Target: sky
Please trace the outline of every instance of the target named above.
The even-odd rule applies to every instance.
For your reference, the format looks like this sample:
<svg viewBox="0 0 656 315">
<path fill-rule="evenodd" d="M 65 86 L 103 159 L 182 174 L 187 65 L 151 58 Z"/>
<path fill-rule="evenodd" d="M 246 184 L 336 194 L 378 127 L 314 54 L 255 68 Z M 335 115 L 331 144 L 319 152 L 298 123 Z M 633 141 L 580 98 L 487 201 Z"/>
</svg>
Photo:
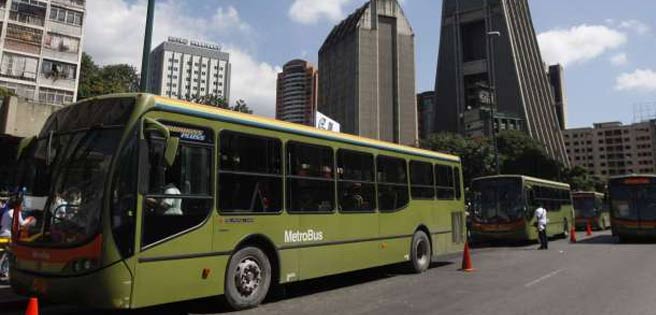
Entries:
<svg viewBox="0 0 656 315">
<path fill-rule="evenodd" d="M 568 101 L 568 127 L 585 127 L 597 122 L 618 121 L 629 123 L 634 122 L 634 108 L 656 108 L 656 1 L 634 0 L 529 0 L 533 20 L 544 61 L 550 64 L 561 63 L 565 68 L 565 82 Z M 276 76 L 284 64 L 292 59 L 301 58 L 317 64 L 318 50 L 333 26 L 363 4 L 364 0 L 157 0 L 153 47 L 172 36 L 218 43 L 232 56 L 231 100 L 244 99 L 258 115 L 274 116 Z M 87 19 L 85 27 L 84 49 L 99 64 L 127 63 L 139 67 L 141 62 L 146 6 L 146 0 L 88 0 L 87 5 Z M 441 0 L 400 0 L 401 4 L 415 32 L 417 93 L 434 89 L 441 19 Z"/>
</svg>

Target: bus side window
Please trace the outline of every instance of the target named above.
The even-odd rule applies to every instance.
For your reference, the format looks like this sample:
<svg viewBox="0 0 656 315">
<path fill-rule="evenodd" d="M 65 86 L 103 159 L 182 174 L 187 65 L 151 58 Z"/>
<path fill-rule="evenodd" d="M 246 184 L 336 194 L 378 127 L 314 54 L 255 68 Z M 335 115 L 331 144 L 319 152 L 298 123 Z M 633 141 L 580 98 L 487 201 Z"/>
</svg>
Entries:
<svg viewBox="0 0 656 315">
<path fill-rule="evenodd" d="M 287 145 L 287 154 L 289 167 L 287 171 L 287 209 L 291 212 L 332 212 L 334 208 L 335 189 L 333 172 L 334 166 L 334 160 L 333 151 L 330 147 L 299 143 L 290 141 Z"/>
<path fill-rule="evenodd" d="M 454 179 L 455 189 L 456 199 L 459 200 L 460 200 L 462 195 L 461 188 L 461 181 L 462 183 L 460 169 L 459 167 L 455 167 L 454 170 Z"/>
<path fill-rule="evenodd" d="M 344 212 L 373 212 L 376 208 L 375 184 L 374 173 L 374 162 L 372 154 L 346 150 L 340 149 L 338 153 L 338 195 L 339 209 Z"/>
<path fill-rule="evenodd" d="M 282 176 L 281 141 L 277 139 L 228 131 L 222 131 L 220 137 L 219 181 L 218 194 L 220 212 L 276 213 L 282 211 Z"/>
<path fill-rule="evenodd" d="M 440 165 L 436 165 L 435 168 L 436 183 L 437 191 L 437 199 L 444 200 L 453 200 L 455 195 L 453 171 L 452 167 Z"/>
<path fill-rule="evenodd" d="M 382 156 L 377 156 L 377 170 L 378 176 L 377 180 L 378 188 L 378 200 L 380 211 L 394 211 L 406 207 L 409 201 L 409 196 L 407 174 L 407 164 L 405 160 L 397 158 Z"/>
<path fill-rule="evenodd" d="M 411 194 L 412 198 L 417 199 L 426 199 L 433 200 L 435 195 L 434 181 L 433 166 L 429 163 L 424 162 L 410 161 Z"/>
</svg>

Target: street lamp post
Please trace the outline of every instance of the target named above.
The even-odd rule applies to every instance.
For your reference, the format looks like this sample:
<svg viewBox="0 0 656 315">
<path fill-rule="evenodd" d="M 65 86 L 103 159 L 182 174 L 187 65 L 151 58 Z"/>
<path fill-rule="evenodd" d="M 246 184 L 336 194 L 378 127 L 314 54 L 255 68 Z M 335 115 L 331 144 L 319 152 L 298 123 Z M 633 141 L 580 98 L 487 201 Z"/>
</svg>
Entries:
<svg viewBox="0 0 656 315">
<path fill-rule="evenodd" d="M 151 49 L 154 16 L 155 0 L 148 0 L 147 11 L 146 24 L 142 59 L 140 88 L 141 92 L 147 92 L 148 75 L 149 65 L 149 57 Z"/>
<path fill-rule="evenodd" d="M 495 161 L 495 168 L 496 174 L 500 174 L 500 166 L 498 149 L 495 125 L 495 110 L 497 105 L 496 98 L 495 74 L 494 61 L 494 48 L 495 50 L 494 41 L 494 37 L 500 37 L 501 33 L 498 31 L 490 31 L 486 33 L 490 39 L 489 41 L 490 45 L 488 60 L 488 67 L 489 71 L 488 75 L 489 79 L 490 105 L 490 120 L 491 136 L 493 145 Z"/>
</svg>

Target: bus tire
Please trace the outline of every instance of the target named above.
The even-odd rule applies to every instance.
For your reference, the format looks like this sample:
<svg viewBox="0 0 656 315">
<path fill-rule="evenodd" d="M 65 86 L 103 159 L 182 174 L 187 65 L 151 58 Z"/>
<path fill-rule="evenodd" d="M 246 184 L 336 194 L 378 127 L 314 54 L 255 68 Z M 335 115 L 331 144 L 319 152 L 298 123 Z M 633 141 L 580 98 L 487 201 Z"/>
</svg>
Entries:
<svg viewBox="0 0 656 315">
<path fill-rule="evenodd" d="M 267 294 L 271 284 L 272 272 L 270 261 L 266 254 L 257 247 L 245 247 L 240 249 L 231 257 L 226 274 L 224 291 L 226 300 L 231 307 L 236 310 L 241 310 L 256 307 L 263 301 Z"/>
<path fill-rule="evenodd" d="M 432 253 L 431 244 L 425 232 L 421 231 L 416 231 L 412 239 L 410 255 L 410 263 L 411 271 L 415 273 L 422 273 L 426 271 L 429 267 L 431 263 Z"/>
</svg>

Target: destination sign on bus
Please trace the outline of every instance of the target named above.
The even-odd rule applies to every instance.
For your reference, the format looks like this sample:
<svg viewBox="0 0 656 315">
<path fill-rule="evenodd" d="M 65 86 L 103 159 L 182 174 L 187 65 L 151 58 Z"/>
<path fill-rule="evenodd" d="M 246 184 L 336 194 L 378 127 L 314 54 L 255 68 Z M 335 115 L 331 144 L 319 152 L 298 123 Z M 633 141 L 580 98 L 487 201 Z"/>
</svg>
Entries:
<svg viewBox="0 0 656 315">
<path fill-rule="evenodd" d="M 639 178 L 629 178 L 624 180 L 624 184 L 631 185 L 635 185 L 648 184 L 650 183 L 650 179 L 649 178 L 641 177 Z"/>
<path fill-rule="evenodd" d="M 170 130 L 172 136 L 177 136 L 182 140 L 196 142 L 201 142 L 205 143 L 210 142 L 210 138 L 208 136 L 208 131 L 202 129 L 170 125 L 165 126 Z"/>
</svg>

